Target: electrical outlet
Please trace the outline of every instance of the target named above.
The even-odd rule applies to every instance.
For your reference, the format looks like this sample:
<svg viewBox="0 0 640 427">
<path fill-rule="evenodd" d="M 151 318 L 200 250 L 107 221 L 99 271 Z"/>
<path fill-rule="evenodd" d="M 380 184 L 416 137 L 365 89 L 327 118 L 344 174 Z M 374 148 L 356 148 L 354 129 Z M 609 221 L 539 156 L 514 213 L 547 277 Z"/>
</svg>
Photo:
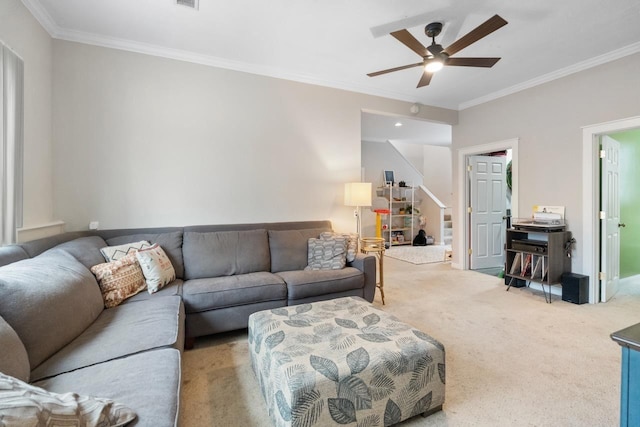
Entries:
<svg viewBox="0 0 640 427">
<path fill-rule="evenodd" d="M 354 217 L 356 217 L 357 219 L 358 215 L 358 211 L 356 210 L 353 211 Z"/>
<path fill-rule="evenodd" d="M 97 230 L 99 226 L 99 222 L 97 221 L 91 221 L 89 224 L 89 229 L 92 230 Z"/>
</svg>

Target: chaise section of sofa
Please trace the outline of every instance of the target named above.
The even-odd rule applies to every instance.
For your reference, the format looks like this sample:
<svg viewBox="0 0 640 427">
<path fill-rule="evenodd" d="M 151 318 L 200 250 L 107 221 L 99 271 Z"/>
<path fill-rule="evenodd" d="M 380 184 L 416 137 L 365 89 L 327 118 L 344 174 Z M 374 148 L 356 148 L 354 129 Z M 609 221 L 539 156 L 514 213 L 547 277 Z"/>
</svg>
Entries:
<svg viewBox="0 0 640 427">
<path fill-rule="evenodd" d="M 97 281 L 89 269 L 92 264 L 104 262 L 99 250 L 107 244 L 100 236 L 84 236 L 65 241 L 64 236 L 59 236 L 55 239 L 32 243 L 29 247 L 36 256 L 8 263 L 0 268 L 0 343 L 3 350 L 0 356 L 0 371 L 51 392 L 80 394 L 113 399 L 130 407 L 137 415 L 137 420 L 128 425 L 151 426 L 176 426 L 178 416 L 180 385 L 180 356 L 184 341 L 184 308 L 180 295 L 161 296 L 106 309 Z"/>
</svg>

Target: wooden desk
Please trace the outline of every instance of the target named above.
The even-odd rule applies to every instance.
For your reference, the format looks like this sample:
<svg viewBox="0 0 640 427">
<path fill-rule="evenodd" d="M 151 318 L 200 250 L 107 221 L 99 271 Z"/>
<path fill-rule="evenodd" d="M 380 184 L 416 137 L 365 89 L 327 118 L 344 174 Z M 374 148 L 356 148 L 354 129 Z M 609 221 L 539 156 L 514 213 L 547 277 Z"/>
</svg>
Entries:
<svg viewBox="0 0 640 427">
<path fill-rule="evenodd" d="M 378 260 L 379 272 L 379 280 L 376 285 L 377 288 L 379 288 L 383 305 L 385 304 L 384 289 L 383 264 L 384 255 L 385 249 L 385 240 L 382 238 L 362 238 L 360 241 L 360 252 L 367 254 L 371 253 L 375 254 Z"/>
</svg>

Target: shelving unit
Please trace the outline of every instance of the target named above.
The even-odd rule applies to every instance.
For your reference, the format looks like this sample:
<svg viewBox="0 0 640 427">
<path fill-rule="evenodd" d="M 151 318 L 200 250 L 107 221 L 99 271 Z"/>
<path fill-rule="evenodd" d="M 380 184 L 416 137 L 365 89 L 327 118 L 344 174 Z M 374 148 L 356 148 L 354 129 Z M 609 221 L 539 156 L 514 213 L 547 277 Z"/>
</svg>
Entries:
<svg viewBox="0 0 640 427">
<path fill-rule="evenodd" d="M 571 231 L 550 231 L 546 232 L 537 230 L 517 229 L 511 228 L 506 231 L 506 250 L 505 283 L 508 291 L 511 287 L 522 287 L 531 282 L 541 283 L 546 302 L 551 302 L 551 285 L 561 285 L 562 274 L 571 270 L 571 263 L 564 246 L 571 240 Z M 548 298 L 545 289 L 545 285 L 549 286 Z"/>
<path fill-rule="evenodd" d="M 413 213 L 418 202 L 420 201 L 415 199 L 415 188 L 411 186 L 403 187 L 388 185 L 377 189 L 378 196 L 386 198 L 389 202 L 389 214 L 382 221 L 383 228 L 382 235 L 387 243 L 391 246 L 400 245 L 411 245 L 415 234 L 418 228 L 416 222 L 420 215 Z M 411 208 L 411 213 L 405 213 L 408 208 Z"/>
</svg>

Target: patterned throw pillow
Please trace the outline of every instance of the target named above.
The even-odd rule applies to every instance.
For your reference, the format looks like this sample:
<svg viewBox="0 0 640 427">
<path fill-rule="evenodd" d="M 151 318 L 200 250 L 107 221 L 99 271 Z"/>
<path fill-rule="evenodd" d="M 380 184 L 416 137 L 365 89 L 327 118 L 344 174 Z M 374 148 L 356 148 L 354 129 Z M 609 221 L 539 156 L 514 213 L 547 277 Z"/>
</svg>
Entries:
<svg viewBox="0 0 640 427">
<path fill-rule="evenodd" d="M 339 236 L 329 239 L 320 239 L 310 238 L 308 241 L 308 265 L 304 270 L 335 270 L 344 268 L 346 264 L 347 238 Z"/>
<path fill-rule="evenodd" d="M 129 254 L 145 248 L 149 248 L 151 246 L 150 242 L 146 241 L 140 241 L 116 246 L 108 246 L 100 249 L 101 252 L 107 263 L 108 262 L 115 261 Z"/>
<path fill-rule="evenodd" d="M 135 255 L 137 258 L 147 283 L 147 289 L 150 294 L 157 292 L 165 285 L 175 280 L 176 276 L 174 268 L 164 251 L 158 244 L 155 244 L 148 248 L 137 251 Z"/>
<path fill-rule="evenodd" d="M 144 277 L 135 253 L 132 253 L 123 257 L 116 261 L 99 264 L 91 268 L 91 272 L 95 275 L 100 287 L 106 308 L 114 307 L 118 305 L 128 298 L 145 289 L 146 285 Z"/>
<path fill-rule="evenodd" d="M 136 418 L 136 413 L 128 407 L 109 399 L 83 396 L 73 393 L 56 394 L 31 385 L 14 378 L 0 373 L 0 424 L 8 426 L 34 426 L 38 425 L 102 427 L 113 426 L 123 426 Z"/>
<path fill-rule="evenodd" d="M 323 240 L 329 240 L 335 237 L 343 237 L 347 239 L 347 245 L 346 262 L 353 262 L 355 259 L 357 254 L 358 240 L 358 234 L 354 233 L 340 233 L 328 232 L 324 232 L 320 234 L 319 238 Z"/>
</svg>

